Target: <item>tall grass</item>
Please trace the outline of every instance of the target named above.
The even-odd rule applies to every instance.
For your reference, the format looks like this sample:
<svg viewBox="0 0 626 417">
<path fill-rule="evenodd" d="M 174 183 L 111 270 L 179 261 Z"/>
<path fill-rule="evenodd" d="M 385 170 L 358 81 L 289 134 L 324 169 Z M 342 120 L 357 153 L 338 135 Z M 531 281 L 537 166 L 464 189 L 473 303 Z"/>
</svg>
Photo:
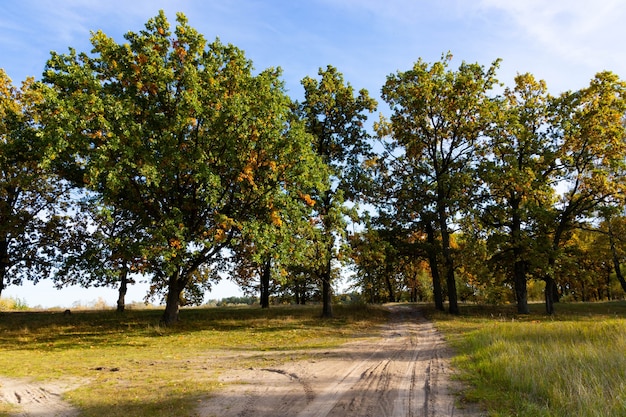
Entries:
<svg viewBox="0 0 626 417">
<path fill-rule="evenodd" d="M 29 308 L 25 300 L 16 297 L 12 297 L 6 298 L 0 297 L 0 311 L 21 311 L 28 310 Z"/>
<path fill-rule="evenodd" d="M 603 417 L 626 416 L 626 303 L 602 303 L 589 305 L 559 306 L 565 312 L 551 319 L 536 312 L 527 317 L 469 309 L 469 315 L 457 318 L 437 316 L 438 326 L 445 331 L 459 354 L 454 363 L 462 372 L 463 377 L 472 387 L 465 396 L 486 406 L 490 416 L 587 417 Z"/>
</svg>

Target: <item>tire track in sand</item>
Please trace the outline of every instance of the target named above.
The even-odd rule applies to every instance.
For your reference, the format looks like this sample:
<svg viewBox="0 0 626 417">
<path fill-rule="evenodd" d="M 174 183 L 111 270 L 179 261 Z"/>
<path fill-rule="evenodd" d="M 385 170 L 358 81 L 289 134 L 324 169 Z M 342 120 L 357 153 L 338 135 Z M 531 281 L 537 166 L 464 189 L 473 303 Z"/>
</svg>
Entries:
<svg viewBox="0 0 626 417">
<path fill-rule="evenodd" d="M 239 417 L 253 415 L 257 417 L 281 415 L 303 417 L 344 417 L 348 416 L 373 417 L 430 417 L 453 416 L 477 417 L 482 415 L 473 408 L 459 409 L 455 407 L 455 398 L 450 383 L 449 358 L 451 354 L 442 337 L 414 306 L 404 305 L 390 306 L 391 318 L 382 331 L 381 337 L 363 342 L 350 343 L 321 355 L 317 352 L 311 352 L 316 356 L 314 360 L 287 363 L 271 369 L 234 370 L 222 376 L 222 381 L 228 384 L 224 390 L 203 403 L 198 410 L 201 416 Z"/>
</svg>

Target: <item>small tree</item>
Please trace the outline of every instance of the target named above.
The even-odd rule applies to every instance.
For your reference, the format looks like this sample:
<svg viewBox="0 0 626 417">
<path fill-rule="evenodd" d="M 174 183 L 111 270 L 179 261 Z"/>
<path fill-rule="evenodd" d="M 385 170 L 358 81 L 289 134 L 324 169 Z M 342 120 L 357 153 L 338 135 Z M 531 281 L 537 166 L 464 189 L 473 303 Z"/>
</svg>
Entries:
<svg viewBox="0 0 626 417">
<path fill-rule="evenodd" d="M 360 90 L 356 95 L 350 83 L 346 84 L 341 73 L 334 67 L 328 66 L 325 70 L 319 69 L 319 80 L 307 76 L 301 81 L 305 91 L 305 99 L 298 107 L 299 112 L 306 125 L 306 130 L 312 137 L 312 149 L 330 169 L 329 181 L 332 186 L 328 189 L 316 189 L 312 194 L 319 219 L 319 236 L 313 240 L 316 247 L 315 257 L 310 260 L 314 263 L 314 270 L 322 284 L 323 317 L 332 317 L 332 296 L 333 264 L 337 257 L 337 238 L 342 239 L 345 235 L 346 222 L 344 216 L 348 213 L 345 204 L 346 195 L 350 193 L 361 164 L 371 151 L 364 123 L 367 118 L 365 113 L 374 111 L 377 104 L 369 95 L 366 90 Z"/>
<path fill-rule="evenodd" d="M 270 212 L 266 219 L 260 218 L 255 222 L 248 223 L 237 240 L 232 243 L 233 255 L 229 261 L 233 269 L 234 280 L 242 287 L 250 289 L 256 287 L 260 294 L 261 308 L 269 308 L 270 303 L 271 281 L 283 285 L 287 284 L 289 277 L 288 270 L 295 268 L 302 268 L 310 259 L 309 252 L 311 248 L 311 238 L 314 226 L 309 219 L 315 203 L 308 194 L 299 193 L 295 195 L 285 192 L 277 202 L 281 204 L 282 217 L 278 217 L 275 213 Z M 313 180 L 319 180 L 323 179 L 325 168 L 319 165 L 316 170 L 307 177 Z M 299 188 L 312 188 L 323 189 L 323 184 L 318 181 L 313 181 L 306 185 L 301 183 Z"/>
<path fill-rule="evenodd" d="M 45 170 L 44 157 L 46 145 L 38 134 L 39 120 L 36 105 L 41 102 L 42 97 L 34 87 L 32 79 L 26 80 L 20 89 L 14 87 L 4 71 L 0 68 L 0 293 L 9 284 L 19 285 L 26 279 L 36 282 L 46 277 L 53 271 L 60 254 L 57 243 L 62 235 L 68 231 L 64 212 L 67 208 L 69 185 Z"/>
<path fill-rule="evenodd" d="M 132 274 L 143 273 L 147 269 L 146 260 L 142 257 L 140 243 L 145 237 L 139 224 L 129 213 L 124 213 L 114 207 L 104 207 L 98 204 L 96 194 L 79 202 L 77 212 L 73 215 L 71 231 L 65 235 L 65 240 L 61 243 L 64 253 L 60 268 L 56 272 L 54 278 L 57 286 L 80 285 L 84 287 L 118 286 L 117 312 L 125 311 L 125 298 L 129 284 L 135 283 Z"/>
</svg>

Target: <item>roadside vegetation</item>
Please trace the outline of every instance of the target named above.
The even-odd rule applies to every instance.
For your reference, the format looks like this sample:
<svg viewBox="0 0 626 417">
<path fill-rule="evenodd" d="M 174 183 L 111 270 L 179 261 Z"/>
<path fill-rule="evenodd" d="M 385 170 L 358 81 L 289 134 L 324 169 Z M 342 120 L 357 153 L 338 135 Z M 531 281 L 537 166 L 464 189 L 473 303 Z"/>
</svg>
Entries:
<svg viewBox="0 0 626 417">
<path fill-rule="evenodd" d="M 579 416 L 583 417 L 616 416 L 626 415 L 626 303 L 626 302 L 570 303 L 559 305 L 559 313 L 553 316 L 546 316 L 540 304 L 530 304 L 530 315 L 518 315 L 512 307 L 491 307 L 469 306 L 464 307 L 462 316 L 458 317 L 432 312 L 438 328 L 443 331 L 457 353 L 454 363 L 469 388 L 463 395 L 469 401 L 477 402 L 484 406 L 491 417 L 518 416 L 549 417 Z"/>
</svg>

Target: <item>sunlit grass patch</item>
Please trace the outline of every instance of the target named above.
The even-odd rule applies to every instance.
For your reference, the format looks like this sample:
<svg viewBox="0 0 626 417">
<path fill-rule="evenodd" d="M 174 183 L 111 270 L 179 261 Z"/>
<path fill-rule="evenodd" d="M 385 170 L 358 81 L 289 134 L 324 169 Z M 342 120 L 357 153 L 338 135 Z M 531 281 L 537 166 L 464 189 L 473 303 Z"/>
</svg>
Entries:
<svg viewBox="0 0 626 417">
<path fill-rule="evenodd" d="M 448 334 L 459 355 L 454 364 L 461 369 L 463 377 L 473 387 L 467 394 L 468 399 L 478 401 L 486 405 L 492 416 L 611 416 L 626 415 L 626 303 L 598 303 L 600 304 L 559 305 L 559 314 L 551 318 L 535 311 L 531 315 L 519 316 L 507 311 L 466 308 L 466 315 L 458 318 L 436 315 L 438 327 Z"/>
<path fill-rule="evenodd" d="M 21 311 L 29 309 L 27 302 L 19 298 L 13 297 L 5 298 L 7 297 L 0 297 L 0 311 Z"/>
</svg>

